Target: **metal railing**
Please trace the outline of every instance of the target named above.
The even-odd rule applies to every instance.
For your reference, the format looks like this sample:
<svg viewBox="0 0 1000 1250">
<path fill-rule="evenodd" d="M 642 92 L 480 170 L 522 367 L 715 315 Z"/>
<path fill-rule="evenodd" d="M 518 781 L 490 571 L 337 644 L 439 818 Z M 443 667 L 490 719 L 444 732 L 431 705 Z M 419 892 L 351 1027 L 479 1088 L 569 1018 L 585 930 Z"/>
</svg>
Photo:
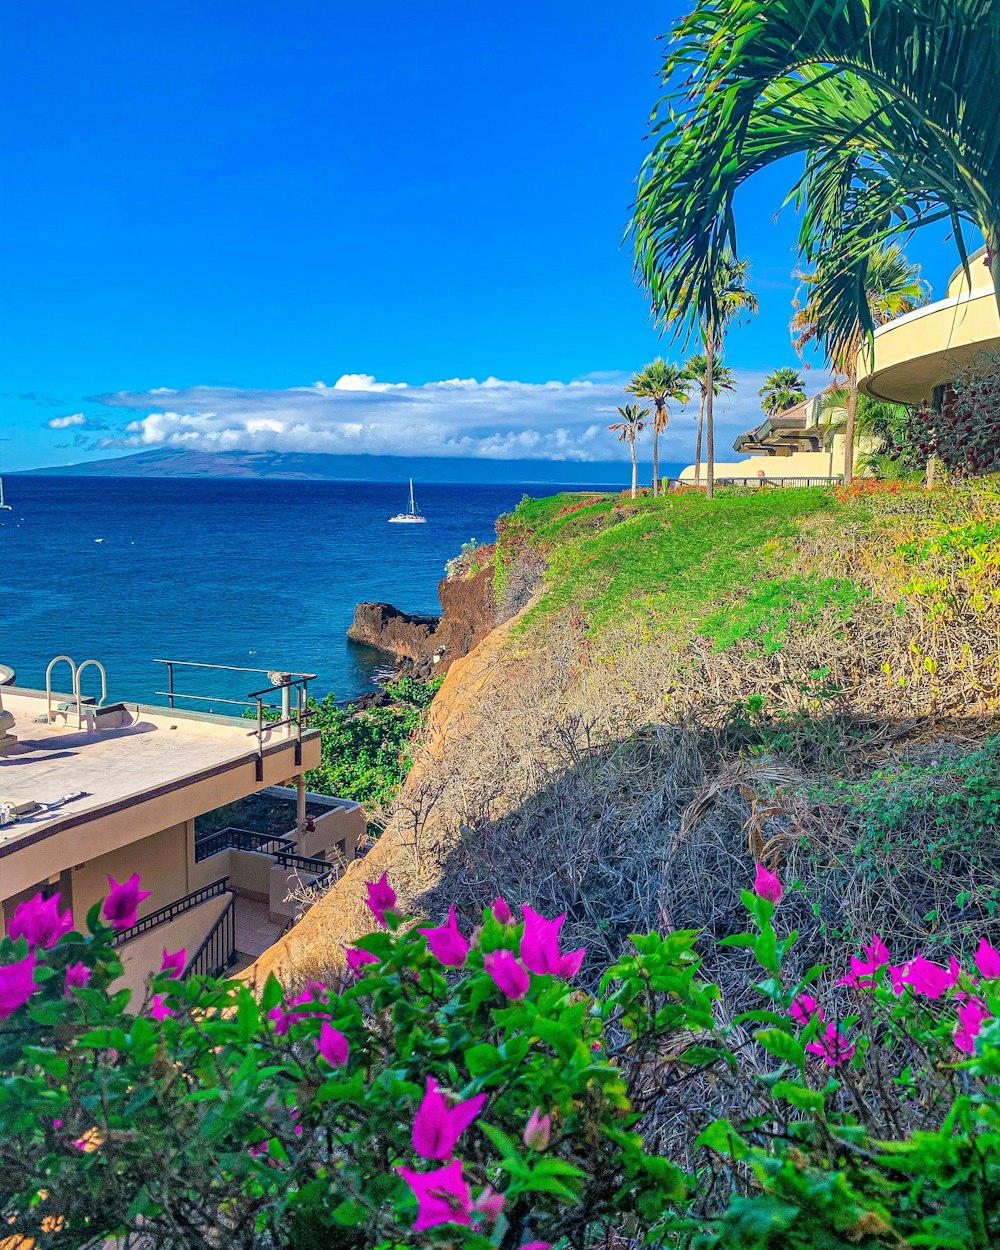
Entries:
<svg viewBox="0 0 1000 1250">
<path fill-rule="evenodd" d="M 308 703 L 308 684 L 317 674 L 287 672 L 265 669 L 157 658 L 152 662 L 166 665 L 167 671 L 167 690 L 156 690 L 157 696 L 166 697 L 171 708 L 175 708 L 177 699 L 239 707 L 245 711 L 256 709 L 256 727 L 247 733 L 258 738 L 258 755 L 256 773 L 258 782 L 263 780 L 263 748 L 265 736 L 283 728 L 295 729 L 295 765 L 302 764 L 302 735 L 312 716 Z M 273 684 L 249 693 L 243 700 L 209 694 L 177 691 L 175 683 L 175 668 L 210 669 L 218 672 L 266 674 Z M 266 702 L 266 696 L 281 691 L 281 705 Z M 277 719 L 270 717 L 272 712 L 278 713 Z M 294 711 L 291 703 L 294 690 Z"/>
<path fill-rule="evenodd" d="M 792 487 L 825 486 L 843 484 L 843 474 L 824 476 L 820 475 L 796 477 L 767 476 L 762 479 L 754 475 L 745 477 L 721 476 L 715 477 L 715 486 L 720 487 L 730 486 L 767 488 L 772 487 Z M 665 479 L 668 490 L 680 487 L 695 487 L 694 481 L 674 478 Z M 704 490 L 706 482 L 703 474 L 698 486 Z"/>
<path fill-rule="evenodd" d="M 311 876 L 316 879 L 311 883 L 315 885 L 325 884 L 333 874 L 336 866 L 320 858 L 300 855 L 296 853 L 285 851 L 276 853 L 275 861 L 278 866 Z"/>
<path fill-rule="evenodd" d="M 136 924 L 129 928 L 115 933 L 111 940 L 112 946 L 116 948 L 141 935 L 214 898 L 219 897 L 228 892 L 229 877 L 227 875 L 139 919 Z"/>
<path fill-rule="evenodd" d="M 195 840 L 194 846 L 196 863 L 227 850 L 247 851 L 273 855 L 280 851 L 292 849 L 295 844 L 294 839 L 281 836 L 275 836 L 234 827 L 228 827 Z"/>
<path fill-rule="evenodd" d="M 236 896 L 233 895 L 222 913 L 186 967 L 184 975 L 219 976 L 237 961 L 235 922 Z"/>
</svg>

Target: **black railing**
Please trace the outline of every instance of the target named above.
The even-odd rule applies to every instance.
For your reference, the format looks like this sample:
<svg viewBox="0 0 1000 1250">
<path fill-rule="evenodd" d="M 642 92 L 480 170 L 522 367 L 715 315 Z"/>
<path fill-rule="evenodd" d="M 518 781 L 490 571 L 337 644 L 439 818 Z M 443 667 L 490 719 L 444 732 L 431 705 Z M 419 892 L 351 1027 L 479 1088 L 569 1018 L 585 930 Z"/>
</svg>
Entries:
<svg viewBox="0 0 1000 1250">
<path fill-rule="evenodd" d="M 335 866 L 327 861 L 316 857 L 305 856 L 285 851 L 276 853 L 275 861 L 278 866 L 306 875 L 312 876 L 316 879 L 310 884 L 317 885 L 323 884 L 332 876 Z"/>
<path fill-rule="evenodd" d="M 236 899 L 235 895 L 230 898 L 226 907 L 198 949 L 190 960 L 185 971 L 185 976 L 199 975 L 210 976 L 219 976 L 236 962 L 237 957 L 235 927 L 235 913 Z"/>
<path fill-rule="evenodd" d="M 825 476 L 812 476 L 794 477 L 768 476 L 761 478 L 756 476 L 736 477 L 727 475 L 715 477 L 715 485 L 719 487 L 731 486 L 748 487 L 792 487 L 825 486 L 843 484 L 843 474 Z M 680 487 L 693 487 L 697 484 L 692 480 L 669 478 L 665 480 L 668 489 L 676 489 Z M 697 485 L 703 489 L 707 486 L 704 471 Z"/>
<path fill-rule="evenodd" d="M 218 897 L 228 892 L 229 877 L 225 876 L 177 900 L 166 906 L 143 917 L 132 927 L 115 933 L 112 938 L 112 946 L 119 947 L 131 940 L 214 898 Z"/>
<path fill-rule="evenodd" d="M 270 835 L 234 827 L 227 827 L 195 840 L 195 862 L 199 862 L 227 850 L 238 850 L 272 854 L 292 848 L 295 844 L 294 839 Z"/>
<path fill-rule="evenodd" d="M 302 764 L 302 735 L 313 714 L 308 705 L 308 686 L 315 674 L 290 672 L 157 658 L 152 662 L 164 664 L 167 669 L 167 690 L 155 691 L 157 695 L 166 697 L 171 708 L 176 706 L 176 700 L 236 706 L 247 712 L 252 708 L 255 714 L 256 725 L 247 735 L 257 737 L 258 753 L 256 772 L 258 782 L 263 780 L 263 747 L 265 737 L 270 731 L 288 727 L 295 729 L 295 765 Z M 175 686 L 175 668 L 194 668 L 236 673 L 264 673 L 273 684 L 250 693 L 242 700 L 207 694 L 178 691 Z M 281 705 L 265 702 L 265 696 L 282 691 Z M 291 702 L 293 689 L 295 693 L 294 709 Z"/>
</svg>

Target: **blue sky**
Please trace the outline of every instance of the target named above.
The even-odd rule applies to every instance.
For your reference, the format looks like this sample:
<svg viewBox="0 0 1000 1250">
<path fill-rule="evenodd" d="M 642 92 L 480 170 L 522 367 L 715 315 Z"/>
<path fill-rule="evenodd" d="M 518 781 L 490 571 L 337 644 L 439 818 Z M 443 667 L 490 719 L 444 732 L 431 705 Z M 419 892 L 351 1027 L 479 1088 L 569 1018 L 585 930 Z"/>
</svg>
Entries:
<svg viewBox="0 0 1000 1250">
<path fill-rule="evenodd" d="M 438 0 L 432 5 L 295 0 L 279 5 L 67 3 L 8 6 L 1 20 L 0 249 L 0 471 L 77 461 L 158 445 L 507 457 L 606 459 L 620 452 L 606 428 L 625 375 L 662 350 L 621 247 L 662 49 L 655 39 L 682 10 L 676 3 L 547 0 L 492 6 Z M 751 259 L 762 314 L 730 336 L 729 361 L 740 372 L 741 392 L 719 419 L 722 446 L 755 419 L 756 388 L 764 371 L 796 360 L 788 342 L 795 222 L 788 211 L 775 223 L 783 182 L 767 174 L 743 197 L 740 251 Z M 909 251 L 938 288 L 956 261 L 937 235 Z M 678 414 L 660 459 L 688 460 L 694 443 L 691 415 Z"/>
</svg>

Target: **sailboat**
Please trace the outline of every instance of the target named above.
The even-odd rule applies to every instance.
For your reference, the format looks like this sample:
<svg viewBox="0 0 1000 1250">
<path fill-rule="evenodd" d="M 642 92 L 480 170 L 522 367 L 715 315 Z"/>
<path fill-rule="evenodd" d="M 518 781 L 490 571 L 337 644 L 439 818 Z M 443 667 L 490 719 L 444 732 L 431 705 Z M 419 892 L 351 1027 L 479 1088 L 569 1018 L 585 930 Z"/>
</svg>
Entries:
<svg viewBox="0 0 1000 1250">
<path fill-rule="evenodd" d="M 0 510 L 12 511 L 11 505 L 4 504 L 3 485 L 2 478 L 0 478 Z"/>
<path fill-rule="evenodd" d="M 426 523 L 426 518 L 419 513 L 415 503 L 412 478 L 409 481 L 409 511 L 398 514 L 389 518 L 389 523 Z"/>
</svg>

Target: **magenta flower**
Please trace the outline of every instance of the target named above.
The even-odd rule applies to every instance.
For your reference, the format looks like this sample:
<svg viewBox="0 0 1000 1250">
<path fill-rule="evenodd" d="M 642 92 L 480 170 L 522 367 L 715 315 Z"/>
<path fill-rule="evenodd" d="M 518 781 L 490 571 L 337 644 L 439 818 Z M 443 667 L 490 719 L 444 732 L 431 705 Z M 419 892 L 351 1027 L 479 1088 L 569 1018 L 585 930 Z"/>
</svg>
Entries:
<svg viewBox="0 0 1000 1250">
<path fill-rule="evenodd" d="M 522 1135 L 522 1139 L 525 1146 L 534 1151 L 542 1152 L 548 1147 L 551 1137 L 551 1118 L 550 1114 L 540 1115 L 541 1108 L 536 1106 L 526 1124 Z"/>
<path fill-rule="evenodd" d="M 900 978 L 902 984 L 910 986 L 916 994 L 935 1000 L 943 996 L 957 981 L 957 975 L 953 969 L 946 969 L 918 954 L 904 966 Z"/>
<path fill-rule="evenodd" d="M 140 873 L 134 873 L 126 882 L 119 884 L 109 874 L 108 879 L 110 890 L 103 906 L 103 915 L 115 930 L 131 928 L 137 921 L 137 910 L 140 903 L 151 895 L 151 891 L 140 890 Z"/>
<path fill-rule="evenodd" d="M 149 1009 L 148 1014 L 160 1023 L 165 1019 L 176 1015 L 176 1013 L 166 1005 L 164 996 L 158 994 L 153 996 L 152 1003 Z"/>
<path fill-rule="evenodd" d="M 562 914 L 550 921 L 537 913 L 528 905 L 523 905 L 524 927 L 520 950 L 521 961 L 529 971 L 538 975 L 551 974 L 568 977 L 578 972 L 585 954 L 585 947 L 561 956 L 558 947 L 558 936 L 566 914 Z"/>
<path fill-rule="evenodd" d="M 387 872 L 384 872 L 381 878 L 376 882 L 370 882 L 366 883 L 367 894 L 366 903 L 381 927 L 386 928 L 385 912 L 393 910 L 397 901 L 397 895 L 388 882 Z"/>
<path fill-rule="evenodd" d="M 92 974 L 91 969 L 79 961 L 78 961 L 67 966 L 64 977 L 64 997 L 70 997 L 72 991 L 87 986 Z"/>
<path fill-rule="evenodd" d="M 551 1250 L 551 1243 L 536 1240 L 522 1245 L 518 1250 Z"/>
<path fill-rule="evenodd" d="M 474 1210 L 482 1215 L 488 1223 L 495 1224 L 503 1212 L 505 1205 L 505 1195 L 496 1192 L 491 1186 L 486 1186 L 475 1201 L 473 1205 Z"/>
<path fill-rule="evenodd" d="M 440 963 L 448 967 L 462 967 L 466 962 L 470 946 L 469 941 L 462 936 L 457 924 L 455 904 L 450 906 L 448 922 L 444 925 L 434 928 L 420 929 L 419 932 L 427 938 L 429 948 Z"/>
<path fill-rule="evenodd" d="M 463 1166 L 461 1160 L 455 1159 L 443 1167 L 427 1172 L 419 1172 L 400 1166 L 395 1169 L 410 1187 L 418 1203 L 418 1214 L 413 1226 L 413 1231 L 421 1231 L 444 1224 L 451 1223 L 467 1226 L 471 1224 L 472 1203 L 469 1187 L 462 1174 Z"/>
<path fill-rule="evenodd" d="M 70 909 L 59 915 L 60 896 L 56 895 L 46 898 L 39 892 L 32 899 L 19 903 L 9 924 L 8 934 L 13 941 L 24 936 L 30 948 L 52 948 L 62 936 L 73 928 L 73 918 Z"/>
<path fill-rule="evenodd" d="M 982 976 L 989 979 L 1000 978 L 1000 952 L 991 945 L 986 939 L 982 937 L 975 958 L 975 962 L 977 969 Z"/>
<path fill-rule="evenodd" d="M 502 949 L 487 954 L 484 958 L 484 967 L 497 986 L 508 998 L 518 1000 L 524 998 L 529 988 L 530 980 L 527 972 L 521 966 L 511 951 Z"/>
<path fill-rule="evenodd" d="M 362 969 L 366 966 L 379 963 L 379 958 L 373 954 L 360 948 L 351 947 L 345 949 L 345 956 L 348 969 L 352 976 L 358 979 L 362 974 Z"/>
<path fill-rule="evenodd" d="M 331 1067 L 340 1067 L 347 1063 L 350 1049 L 347 1037 L 327 1022 L 323 1021 L 317 1045 L 318 1052 L 324 1061 Z"/>
<path fill-rule="evenodd" d="M 954 1036 L 954 1043 L 957 1049 L 966 1054 L 973 1054 L 975 1047 L 975 1039 L 981 1030 L 983 1024 L 989 1017 L 989 1013 L 982 1002 L 974 998 L 970 998 L 958 1007 L 958 1023 Z"/>
<path fill-rule="evenodd" d="M 806 1025 L 817 1016 L 823 1021 L 824 1015 L 823 1010 L 812 996 L 805 992 L 796 996 L 787 1012 L 799 1025 Z"/>
<path fill-rule="evenodd" d="M 284 1010 L 281 1005 L 277 1005 L 268 1012 L 268 1019 L 274 1024 L 274 1031 L 276 1036 L 283 1036 L 288 1033 L 292 1020 L 290 1014 Z"/>
<path fill-rule="evenodd" d="M 37 988 L 34 982 L 35 954 L 31 953 L 15 963 L 0 966 L 0 1020 L 5 1020 L 28 1001 Z"/>
<path fill-rule="evenodd" d="M 181 948 L 174 952 L 168 952 L 166 948 L 163 948 L 160 972 L 176 979 L 182 977 L 187 961 L 186 948 Z"/>
<path fill-rule="evenodd" d="M 491 908 L 492 914 L 498 923 L 505 925 L 509 925 L 513 923 L 514 919 L 513 912 L 507 903 L 502 897 L 498 896 L 494 901 Z"/>
<path fill-rule="evenodd" d="M 754 891 L 758 896 L 775 905 L 779 904 L 783 896 L 783 888 L 777 875 L 771 872 L 762 863 L 757 863 L 754 885 Z"/>
<path fill-rule="evenodd" d="M 855 1047 L 844 1034 L 843 1035 L 831 1021 L 822 1029 L 814 1040 L 806 1044 L 806 1052 L 822 1057 L 827 1066 L 837 1066 L 851 1059 L 855 1053 Z"/>
<path fill-rule="evenodd" d="M 462 1134 L 475 1120 L 486 1100 L 486 1094 L 479 1094 L 467 1100 L 450 1105 L 432 1078 L 428 1076 L 425 1095 L 415 1117 L 412 1132 L 412 1142 L 415 1153 L 426 1159 L 447 1160 L 453 1155 L 455 1145 Z"/>
<path fill-rule="evenodd" d="M 850 972 L 838 981 L 838 985 L 858 986 L 862 984 L 869 985 L 875 973 L 882 967 L 888 964 L 890 960 L 889 952 L 879 935 L 872 935 L 871 944 L 863 948 L 864 953 L 867 958 L 863 960 L 855 956 L 851 956 Z"/>
</svg>

